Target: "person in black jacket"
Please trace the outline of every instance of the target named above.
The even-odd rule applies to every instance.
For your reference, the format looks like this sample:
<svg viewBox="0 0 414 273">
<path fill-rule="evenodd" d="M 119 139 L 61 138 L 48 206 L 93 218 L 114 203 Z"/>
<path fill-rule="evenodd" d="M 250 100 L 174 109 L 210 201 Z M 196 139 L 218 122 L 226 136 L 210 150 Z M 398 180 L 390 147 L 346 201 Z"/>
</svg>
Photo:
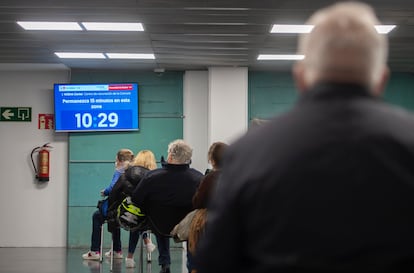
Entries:
<svg viewBox="0 0 414 273">
<path fill-rule="evenodd" d="M 162 168 L 151 171 L 143 178 L 132 194 L 132 200 L 137 207 L 141 208 L 146 212 L 151 213 L 149 207 L 159 206 L 167 208 L 175 208 L 183 213 L 183 217 L 192 210 L 192 198 L 203 176 L 202 173 L 190 167 L 192 152 L 192 148 L 182 140 L 175 140 L 168 145 L 168 151 L 167 162 L 162 162 Z M 163 273 L 169 273 L 171 261 L 170 258 L 170 238 L 161 234 L 155 233 L 159 252 L 159 264 Z M 171 223 L 171 229 L 168 234 L 181 219 L 175 223 Z"/>
<path fill-rule="evenodd" d="M 314 26 L 311 32 L 302 36 L 299 42 L 299 53 L 306 57 L 296 64 L 293 71 L 296 83 L 301 94 L 298 102 L 292 109 L 253 129 L 229 147 L 223 162 L 222 174 L 209 207 L 205 235 L 198 244 L 197 259 L 200 273 L 246 272 L 251 273 L 304 272 L 414 272 L 414 116 L 403 109 L 386 104 L 379 97 L 388 78 L 387 57 L 387 36 L 377 32 L 374 26 L 379 24 L 372 8 L 362 3 L 346 1 L 318 11 L 307 23 Z"/>
<path fill-rule="evenodd" d="M 108 224 L 113 226 L 115 228 L 119 228 L 116 218 L 117 208 L 126 197 L 130 196 L 135 188 L 148 171 L 155 169 L 157 167 L 154 154 L 149 150 L 141 150 L 136 156 L 133 162 L 120 177 L 113 187 L 111 192 L 109 195 Z M 137 230 L 138 231 L 131 231 L 129 237 L 128 255 L 125 259 L 125 263 L 127 268 L 135 267 L 135 262 L 133 257 L 139 238 L 141 231 Z M 148 252 L 154 251 L 155 247 L 146 233 L 143 234 L 144 243 Z"/>
</svg>

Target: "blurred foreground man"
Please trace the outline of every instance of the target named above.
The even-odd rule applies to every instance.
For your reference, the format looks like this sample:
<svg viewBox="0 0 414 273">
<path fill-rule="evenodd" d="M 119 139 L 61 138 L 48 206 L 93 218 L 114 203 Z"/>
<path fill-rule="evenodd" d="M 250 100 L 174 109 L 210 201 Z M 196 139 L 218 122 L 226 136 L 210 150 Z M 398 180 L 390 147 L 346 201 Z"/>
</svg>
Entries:
<svg viewBox="0 0 414 273">
<path fill-rule="evenodd" d="M 314 25 L 313 32 L 300 36 L 298 53 L 306 55 L 305 59 L 296 64 L 293 71 L 296 83 L 301 94 L 299 101 L 290 111 L 251 131 L 229 148 L 220 179 L 209 212 L 205 236 L 201 242 L 197 258 L 200 265 L 199 273 L 243 272 L 250 273 L 298 272 L 414 272 L 414 117 L 405 111 L 385 104 L 379 97 L 383 90 L 389 74 L 386 64 L 388 47 L 386 35 L 378 34 L 373 26 L 379 23 L 372 9 L 363 3 L 343 2 L 316 12 L 307 23 Z"/>
</svg>

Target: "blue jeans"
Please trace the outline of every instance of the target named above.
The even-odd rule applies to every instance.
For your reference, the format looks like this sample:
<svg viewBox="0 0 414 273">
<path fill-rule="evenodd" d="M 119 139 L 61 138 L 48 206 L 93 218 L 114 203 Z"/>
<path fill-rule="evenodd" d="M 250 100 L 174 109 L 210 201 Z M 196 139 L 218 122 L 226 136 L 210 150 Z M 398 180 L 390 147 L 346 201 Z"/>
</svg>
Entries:
<svg viewBox="0 0 414 273">
<path fill-rule="evenodd" d="M 93 215 L 92 218 L 92 226 L 91 247 L 90 251 L 100 251 L 101 237 L 101 226 L 102 226 L 104 222 L 104 218 L 98 209 Z M 116 228 L 112 233 L 113 247 L 114 251 L 121 251 L 122 249 L 121 244 L 120 233 L 120 229 Z"/>
<path fill-rule="evenodd" d="M 158 263 L 162 266 L 168 266 L 171 264 L 170 253 L 170 238 L 168 237 L 156 235 L 157 244 L 159 253 Z"/>
</svg>

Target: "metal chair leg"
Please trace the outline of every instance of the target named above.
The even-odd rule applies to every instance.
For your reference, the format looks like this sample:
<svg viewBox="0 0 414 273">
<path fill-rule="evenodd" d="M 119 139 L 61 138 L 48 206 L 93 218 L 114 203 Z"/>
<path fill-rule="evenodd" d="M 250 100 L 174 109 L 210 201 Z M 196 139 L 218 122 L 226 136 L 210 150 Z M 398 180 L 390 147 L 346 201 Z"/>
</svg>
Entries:
<svg viewBox="0 0 414 273">
<path fill-rule="evenodd" d="M 113 250 L 113 241 L 112 239 L 111 246 L 111 253 L 110 257 L 111 255 L 110 260 L 110 270 L 112 273 L 113 267 L 114 252 Z"/>
<path fill-rule="evenodd" d="M 143 273 L 143 253 L 144 241 L 141 235 L 139 239 L 141 241 L 140 245 L 139 260 L 139 271 L 137 272 L 142 273 Z"/>
<path fill-rule="evenodd" d="M 147 264 L 152 262 L 152 257 L 151 252 L 147 252 Z M 148 237 L 149 235 L 149 240 L 152 241 L 151 232 L 149 229 L 147 232 Z"/>
<path fill-rule="evenodd" d="M 104 228 L 102 223 L 101 228 L 101 237 L 100 252 L 100 259 L 99 257 L 101 264 L 103 261 L 103 252 L 104 236 Z"/>
</svg>

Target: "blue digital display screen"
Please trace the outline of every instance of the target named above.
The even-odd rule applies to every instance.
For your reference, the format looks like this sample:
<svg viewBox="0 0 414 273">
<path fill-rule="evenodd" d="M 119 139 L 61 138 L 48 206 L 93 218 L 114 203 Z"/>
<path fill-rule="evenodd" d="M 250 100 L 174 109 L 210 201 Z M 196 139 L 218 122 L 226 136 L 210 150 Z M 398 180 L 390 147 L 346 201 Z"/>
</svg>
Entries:
<svg viewBox="0 0 414 273">
<path fill-rule="evenodd" d="M 110 83 L 104 84 L 101 83 L 97 84 L 54 84 L 55 132 L 107 131 L 131 131 L 139 129 L 138 118 L 138 83 Z"/>
</svg>

